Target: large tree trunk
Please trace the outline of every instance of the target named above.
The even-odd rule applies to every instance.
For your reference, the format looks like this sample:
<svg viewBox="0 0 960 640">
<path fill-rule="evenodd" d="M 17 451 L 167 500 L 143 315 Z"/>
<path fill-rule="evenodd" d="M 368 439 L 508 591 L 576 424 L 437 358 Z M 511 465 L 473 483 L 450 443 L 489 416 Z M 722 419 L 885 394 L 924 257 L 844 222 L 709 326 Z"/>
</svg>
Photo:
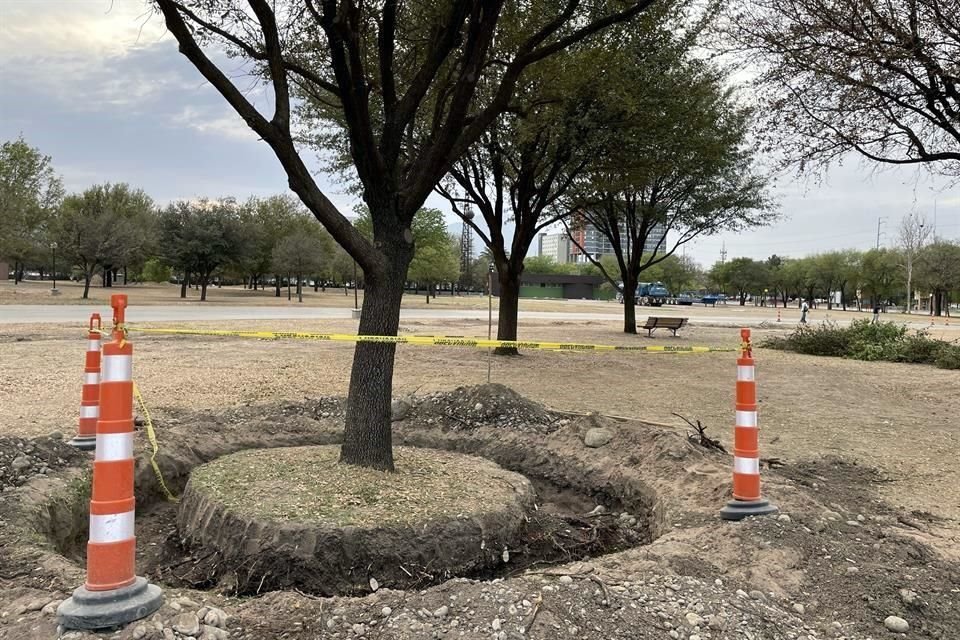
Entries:
<svg viewBox="0 0 960 640">
<path fill-rule="evenodd" d="M 636 279 L 629 283 L 626 278 L 624 281 L 624 288 L 622 293 L 624 308 L 624 324 L 623 333 L 637 335 L 636 309 Z"/>
<path fill-rule="evenodd" d="M 82 299 L 88 299 L 89 294 L 90 284 L 92 274 L 85 272 L 84 277 L 84 288 L 82 296 Z"/>
<path fill-rule="evenodd" d="M 189 271 L 184 271 L 183 278 L 181 283 L 180 298 L 185 300 L 186 296 L 187 289 L 189 286 Z"/>
<path fill-rule="evenodd" d="M 201 294 L 200 299 L 201 303 L 206 301 L 206 295 L 209 277 L 209 275 L 203 275 L 200 279 Z"/>
<path fill-rule="evenodd" d="M 281 279 L 279 275 L 275 275 L 275 297 L 281 297 Z"/>
<path fill-rule="evenodd" d="M 361 342 L 356 345 L 352 367 L 346 413 L 344 438 L 340 458 L 340 462 L 385 470 L 393 470 L 391 423 L 391 397 L 396 343 Z M 388 263 L 386 274 L 365 274 L 366 289 L 358 331 L 361 335 L 396 336 L 399 324 L 400 307 L 409 257 L 401 256 Z"/>
<path fill-rule="evenodd" d="M 505 340 L 516 341 L 518 333 L 518 311 L 521 273 L 507 265 L 498 266 L 497 276 L 500 284 L 497 336 L 497 340 Z M 498 355 L 518 355 L 518 350 L 514 347 L 499 347 L 493 352 Z"/>
<path fill-rule="evenodd" d="M 301 303 L 303 302 L 302 289 L 302 282 L 301 277 L 298 273 L 297 280 L 297 288 L 298 302 Z"/>
</svg>

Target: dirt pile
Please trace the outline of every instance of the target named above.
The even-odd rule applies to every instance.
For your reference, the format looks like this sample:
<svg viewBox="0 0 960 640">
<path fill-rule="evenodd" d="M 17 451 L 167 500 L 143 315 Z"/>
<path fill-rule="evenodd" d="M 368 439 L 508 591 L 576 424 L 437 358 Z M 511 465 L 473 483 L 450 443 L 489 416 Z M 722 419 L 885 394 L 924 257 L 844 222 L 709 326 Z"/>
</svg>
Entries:
<svg viewBox="0 0 960 640">
<path fill-rule="evenodd" d="M 409 396 L 399 401 L 408 405 L 402 419 L 427 426 L 435 426 L 447 431 L 471 431 L 484 427 L 514 432 L 533 433 L 546 435 L 555 432 L 561 425 L 562 417 L 551 412 L 538 403 L 528 400 L 511 389 L 500 384 L 459 387 L 452 391 Z"/>
<path fill-rule="evenodd" d="M 56 433 L 46 437 L 28 439 L 12 437 L 0 437 L 0 490 L 6 491 L 14 487 L 21 486 L 36 476 L 55 473 L 59 469 L 76 464 L 87 457 L 84 453 L 64 443 L 61 434 Z"/>
</svg>

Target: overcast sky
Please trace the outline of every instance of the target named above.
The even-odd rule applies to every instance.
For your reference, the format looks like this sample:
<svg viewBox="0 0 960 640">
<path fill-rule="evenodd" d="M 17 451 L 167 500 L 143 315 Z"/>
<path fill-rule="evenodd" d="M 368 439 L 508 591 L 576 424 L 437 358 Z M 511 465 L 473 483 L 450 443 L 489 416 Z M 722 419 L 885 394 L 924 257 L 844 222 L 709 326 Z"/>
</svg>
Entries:
<svg viewBox="0 0 960 640">
<path fill-rule="evenodd" d="M 125 182 L 144 189 L 160 204 L 181 198 L 264 195 L 287 191 L 286 179 L 273 155 L 182 56 L 158 16 L 150 14 L 143 0 L 0 0 L 0 141 L 23 135 L 29 144 L 50 155 L 68 190 L 81 190 L 97 182 Z M 865 249 L 876 245 L 879 219 L 882 245 L 892 244 L 900 218 L 913 210 L 925 215 L 943 236 L 960 239 L 960 190 L 913 170 L 881 169 L 852 158 L 843 166 L 833 169 L 822 184 L 805 184 L 789 178 L 780 179 L 777 189 L 783 220 L 767 228 L 739 235 L 725 234 L 689 244 L 686 252 L 707 267 L 719 258 L 724 245 L 729 259 L 740 255 L 761 258 L 774 254 L 794 256 L 841 248 Z M 341 184 L 318 172 L 317 181 L 341 210 L 348 212 L 354 203 Z M 262 107 L 267 103 L 262 93 L 249 94 Z"/>
</svg>

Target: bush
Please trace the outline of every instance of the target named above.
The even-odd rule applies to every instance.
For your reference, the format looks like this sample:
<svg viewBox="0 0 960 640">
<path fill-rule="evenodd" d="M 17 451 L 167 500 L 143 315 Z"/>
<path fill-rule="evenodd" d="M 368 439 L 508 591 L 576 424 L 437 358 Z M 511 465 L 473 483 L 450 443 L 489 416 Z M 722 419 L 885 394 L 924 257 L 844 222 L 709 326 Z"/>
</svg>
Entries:
<svg viewBox="0 0 960 640">
<path fill-rule="evenodd" d="M 141 280 L 149 282 L 165 283 L 171 278 L 172 272 L 172 268 L 164 264 L 158 258 L 152 258 L 146 261 L 141 273 Z"/>
<path fill-rule="evenodd" d="M 960 369 L 960 346 L 930 338 L 925 331 L 909 335 L 906 326 L 893 323 L 873 323 L 867 320 L 856 320 L 847 327 L 840 327 L 834 323 L 826 322 L 814 327 L 801 326 L 788 336 L 770 338 L 761 345 L 768 348 L 792 351 L 808 355 L 843 357 L 868 361 L 884 361 L 931 364 L 943 369 Z"/>
</svg>

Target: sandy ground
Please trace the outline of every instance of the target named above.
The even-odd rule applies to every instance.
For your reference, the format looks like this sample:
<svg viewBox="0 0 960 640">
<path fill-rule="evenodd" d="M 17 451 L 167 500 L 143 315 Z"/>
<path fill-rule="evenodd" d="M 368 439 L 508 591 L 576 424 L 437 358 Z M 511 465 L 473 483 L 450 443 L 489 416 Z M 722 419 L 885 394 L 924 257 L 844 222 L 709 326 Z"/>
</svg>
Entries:
<svg viewBox="0 0 960 640">
<path fill-rule="evenodd" d="M 955 462 L 960 446 L 960 373 L 923 366 L 851 361 L 758 350 L 762 454 L 794 461 L 836 455 L 879 468 L 892 480 L 881 491 L 891 503 L 960 520 L 960 470 Z M 404 346 L 398 348 L 395 394 L 427 392 L 486 382 L 489 363 L 491 379 L 556 409 L 629 416 L 682 427 L 674 412 L 706 424 L 708 433 L 729 443 L 732 432 L 734 357 L 731 353 L 680 355 L 529 352 L 518 358 L 489 358 L 486 350 Z M 353 349 L 350 344 L 148 335 L 134 335 L 136 378 L 151 408 L 162 413 L 165 408 L 212 408 L 346 394 Z M 0 435 L 41 435 L 54 431 L 72 434 L 77 423 L 85 334 L 70 327 L 7 325 L 0 329 Z M 627 337 L 620 333 L 618 320 L 607 322 L 523 322 L 521 338 L 580 342 L 736 346 L 739 334 L 734 328 L 690 327 L 679 339 Z M 486 323 L 473 321 L 410 321 L 400 328 L 404 333 L 485 336 Z M 354 333 L 355 321 L 231 322 L 232 328 L 294 330 Z M 755 329 L 757 339 L 776 329 Z"/>
</svg>

